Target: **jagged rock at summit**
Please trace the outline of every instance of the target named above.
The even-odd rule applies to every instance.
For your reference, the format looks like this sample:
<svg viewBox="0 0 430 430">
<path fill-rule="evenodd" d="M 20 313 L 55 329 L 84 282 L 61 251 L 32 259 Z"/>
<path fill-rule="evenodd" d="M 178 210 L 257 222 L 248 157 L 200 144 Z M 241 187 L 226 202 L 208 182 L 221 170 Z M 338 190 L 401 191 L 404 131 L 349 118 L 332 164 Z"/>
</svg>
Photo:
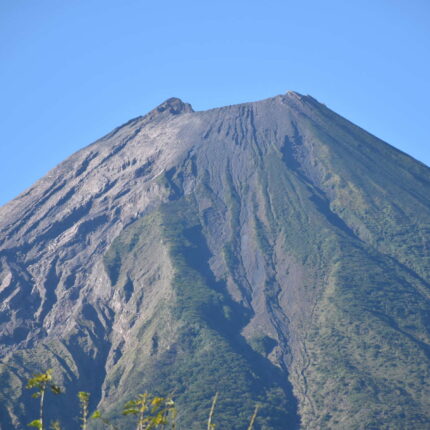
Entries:
<svg viewBox="0 0 430 430">
<path fill-rule="evenodd" d="M 266 100 L 198 112 L 178 99 L 170 99 L 146 115 L 132 120 L 73 155 L 13 201 L 0 208 L 0 421 L 2 430 L 21 428 L 37 416 L 37 403 L 24 385 L 31 374 L 51 368 L 67 393 L 47 400 L 47 419 L 61 418 L 65 429 L 76 428 L 77 391 L 92 392 L 90 407 L 113 417 L 119 415 L 124 402 L 145 391 L 163 394 L 173 393 L 179 409 L 178 429 L 204 429 L 213 394 L 220 393 L 214 421 L 218 429 L 246 429 L 255 404 L 261 404 L 255 428 L 269 430 L 316 429 L 430 429 L 430 169 L 342 118 L 311 97 L 291 92 Z"/>
</svg>

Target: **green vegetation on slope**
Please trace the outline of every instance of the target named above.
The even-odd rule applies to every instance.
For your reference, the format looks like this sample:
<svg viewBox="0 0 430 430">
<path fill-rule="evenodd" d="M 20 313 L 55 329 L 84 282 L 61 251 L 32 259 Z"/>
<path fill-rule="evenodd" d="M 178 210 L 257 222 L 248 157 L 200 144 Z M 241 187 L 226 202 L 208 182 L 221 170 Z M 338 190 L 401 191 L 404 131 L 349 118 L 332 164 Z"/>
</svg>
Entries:
<svg viewBox="0 0 430 430">
<path fill-rule="evenodd" d="M 154 214 L 130 227 L 115 242 L 105 261 L 114 280 L 121 278 L 119 262 L 126 259 L 137 243 L 136 232 L 140 235 L 140 241 L 146 232 L 143 225 L 151 219 L 157 219 L 163 242 L 167 246 L 174 272 L 171 284 L 174 295 L 163 311 L 171 313 L 175 326 L 175 340 L 168 349 L 154 356 L 153 360 L 146 362 L 137 380 L 141 381 L 136 389 L 142 391 L 140 385 L 157 393 L 174 392 L 181 412 L 177 419 L 181 428 L 200 429 L 207 418 L 206 414 L 214 392 L 219 392 L 218 409 L 223 412 L 213 419 L 218 428 L 245 429 L 257 402 L 260 406 L 255 428 L 268 429 L 278 428 L 295 419 L 289 415 L 292 410 L 287 398 L 288 385 L 280 371 L 250 346 L 239 333 L 247 318 L 247 313 L 228 296 L 223 282 L 215 280 L 208 264 L 209 254 L 193 202 L 185 199 L 165 204 Z M 262 345 L 267 345 L 263 339 Z"/>
</svg>

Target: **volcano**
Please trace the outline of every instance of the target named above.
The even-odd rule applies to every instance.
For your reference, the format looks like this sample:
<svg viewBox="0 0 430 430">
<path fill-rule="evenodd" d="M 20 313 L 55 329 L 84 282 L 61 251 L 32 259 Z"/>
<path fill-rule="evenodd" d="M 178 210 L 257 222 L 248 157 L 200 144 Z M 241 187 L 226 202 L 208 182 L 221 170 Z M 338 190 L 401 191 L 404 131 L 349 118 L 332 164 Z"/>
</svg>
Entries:
<svg viewBox="0 0 430 430">
<path fill-rule="evenodd" d="M 291 92 L 261 101 L 196 112 L 178 98 L 169 99 L 146 115 L 134 119 L 68 158 L 18 197 L 0 208 L 0 419 L 2 430 L 24 428 L 37 414 L 37 404 L 25 386 L 30 375 L 50 369 L 66 393 L 47 400 L 46 419 L 60 418 L 65 429 L 77 428 L 78 391 L 91 392 L 90 410 L 98 409 L 115 421 L 124 403 L 140 393 L 173 394 L 178 410 L 177 430 L 204 429 L 213 396 L 219 394 L 214 420 L 217 429 L 245 430 L 256 404 L 260 405 L 254 429 L 271 430 L 429 429 L 430 425 L 430 168 L 359 128 L 309 96 Z"/>
</svg>

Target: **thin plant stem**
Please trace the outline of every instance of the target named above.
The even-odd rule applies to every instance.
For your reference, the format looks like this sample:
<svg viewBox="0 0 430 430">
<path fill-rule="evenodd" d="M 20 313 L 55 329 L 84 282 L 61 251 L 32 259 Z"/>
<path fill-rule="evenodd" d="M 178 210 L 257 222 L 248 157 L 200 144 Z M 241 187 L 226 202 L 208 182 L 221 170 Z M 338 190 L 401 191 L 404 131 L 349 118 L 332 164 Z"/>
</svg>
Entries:
<svg viewBox="0 0 430 430">
<path fill-rule="evenodd" d="M 254 423 L 258 412 L 259 407 L 260 406 L 256 405 L 253 415 L 252 415 L 250 423 L 247 430 L 252 430 L 253 428 Z"/>
<path fill-rule="evenodd" d="M 46 384 L 44 384 L 42 390 L 41 388 L 40 403 L 40 429 L 43 430 L 43 411 L 44 397 L 46 386 Z"/>
<path fill-rule="evenodd" d="M 212 420 L 214 413 L 214 412 L 218 397 L 218 391 L 215 395 L 215 396 L 212 403 L 209 416 L 207 430 L 212 430 L 214 427 L 213 423 L 212 425 Z"/>
</svg>

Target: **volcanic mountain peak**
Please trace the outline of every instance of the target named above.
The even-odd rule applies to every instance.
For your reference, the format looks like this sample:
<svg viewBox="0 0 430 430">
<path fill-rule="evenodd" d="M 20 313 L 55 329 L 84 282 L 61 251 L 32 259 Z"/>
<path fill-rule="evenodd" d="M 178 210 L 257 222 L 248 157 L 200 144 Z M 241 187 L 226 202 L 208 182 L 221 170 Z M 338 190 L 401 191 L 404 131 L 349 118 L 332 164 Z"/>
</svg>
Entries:
<svg viewBox="0 0 430 430">
<path fill-rule="evenodd" d="M 0 324 L 0 423 L 3 429 L 24 428 L 32 403 L 24 385 L 26 376 L 52 367 L 68 392 L 91 391 L 92 407 L 117 412 L 124 402 L 140 392 L 176 393 L 181 415 L 178 429 L 202 429 L 207 418 L 206 410 L 215 392 L 220 392 L 217 429 L 244 430 L 257 401 L 261 406 L 257 423 L 259 429 L 275 430 L 296 429 L 422 429 L 430 427 L 430 332 L 427 324 L 430 313 L 430 169 L 367 133 L 309 97 L 292 91 L 266 100 L 194 112 L 190 105 L 172 97 L 147 114 L 127 123 L 67 159 L 15 200 L 0 209 Z M 61 398 L 64 419 L 72 421 L 76 395 Z"/>
<path fill-rule="evenodd" d="M 175 115 L 183 113 L 188 113 L 193 112 L 193 108 L 189 103 L 185 103 L 179 98 L 172 97 L 168 99 L 162 103 L 156 108 L 152 112 L 156 111 L 160 113 L 167 112 Z"/>
</svg>

